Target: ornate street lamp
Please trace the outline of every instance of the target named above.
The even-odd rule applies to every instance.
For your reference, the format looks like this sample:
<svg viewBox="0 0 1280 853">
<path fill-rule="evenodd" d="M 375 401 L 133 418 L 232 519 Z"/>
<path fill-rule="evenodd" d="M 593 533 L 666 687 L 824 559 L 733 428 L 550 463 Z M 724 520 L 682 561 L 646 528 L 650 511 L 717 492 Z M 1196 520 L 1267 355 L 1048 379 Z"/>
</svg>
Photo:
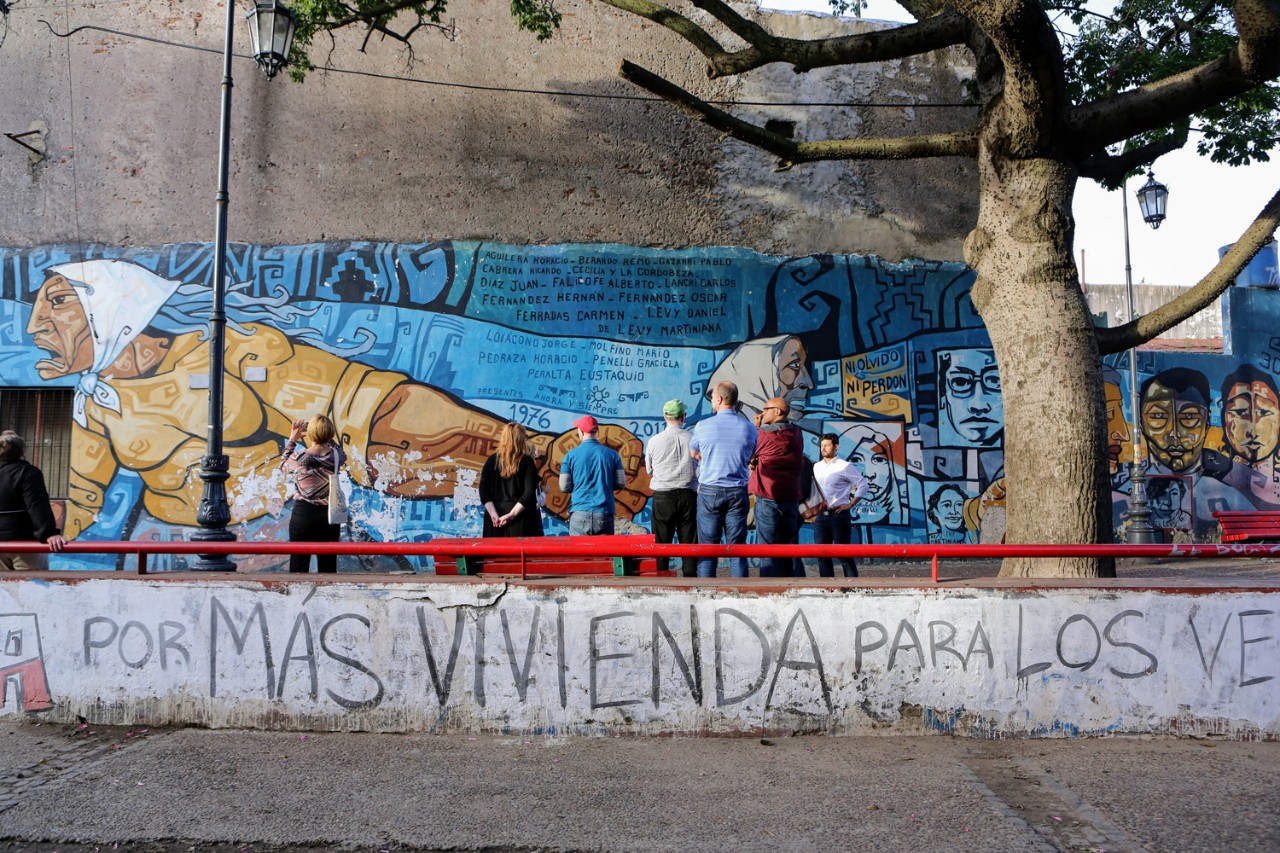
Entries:
<svg viewBox="0 0 1280 853">
<path fill-rule="evenodd" d="M 1149 170 L 1147 175 L 1148 181 L 1136 192 L 1144 221 L 1154 229 L 1158 229 L 1166 217 L 1166 209 L 1168 194 L 1166 186 L 1155 180 L 1153 173 Z"/>
<path fill-rule="evenodd" d="M 210 317 L 209 418 L 206 455 L 202 458 L 200 476 L 205 483 L 196 519 L 201 529 L 192 534 L 192 541 L 205 542 L 235 541 L 235 535 L 227 529 L 231 517 L 225 489 L 229 466 L 229 459 L 223 452 L 223 421 L 227 220 L 229 198 L 228 187 L 233 41 L 235 1 L 227 0 L 221 104 L 213 293 Z M 272 0 L 258 3 L 248 15 L 255 59 L 269 79 L 286 64 L 295 27 L 292 15 L 287 8 Z M 235 564 L 224 555 L 202 555 L 191 565 L 195 571 L 235 571 Z"/>
<path fill-rule="evenodd" d="M 247 16 L 254 58 L 268 79 L 273 79 L 277 72 L 288 64 L 288 57 L 296 26 L 292 11 L 274 0 L 265 0 L 257 3 Z"/>
<path fill-rule="evenodd" d="M 1129 544 L 1149 544 L 1154 542 L 1154 529 L 1150 522 L 1151 513 L 1146 492 L 1146 476 L 1142 466 L 1141 451 L 1142 420 L 1135 348 L 1130 351 L 1131 406 L 1133 414 L 1133 458 L 1131 465 L 1129 520 L 1126 539 Z M 1148 181 L 1136 192 L 1144 221 L 1157 230 L 1165 218 L 1168 190 L 1164 185 L 1156 181 L 1152 172 L 1148 170 Z M 1124 229 L 1125 271 L 1129 317 L 1131 321 L 1136 319 L 1135 302 L 1130 257 L 1127 196 L 1122 190 Z"/>
</svg>

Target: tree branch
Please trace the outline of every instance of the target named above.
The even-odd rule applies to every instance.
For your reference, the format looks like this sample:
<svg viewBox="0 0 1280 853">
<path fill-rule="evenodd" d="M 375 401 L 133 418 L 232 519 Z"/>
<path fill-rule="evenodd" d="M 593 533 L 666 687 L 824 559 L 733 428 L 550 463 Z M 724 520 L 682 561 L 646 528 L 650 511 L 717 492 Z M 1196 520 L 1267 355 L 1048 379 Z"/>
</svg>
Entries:
<svg viewBox="0 0 1280 853">
<path fill-rule="evenodd" d="M 721 0 L 691 0 L 695 6 L 706 11 L 750 46 L 729 52 L 702 27 L 671 9 L 646 0 L 603 0 L 606 4 L 662 25 L 686 40 L 708 60 L 708 76 L 713 79 L 736 75 L 777 62 L 791 64 L 798 73 L 821 67 L 900 59 L 966 42 L 970 24 L 963 16 L 949 10 L 916 23 L 874 32 L 811 40 L 780 38 L 739 14 Z"/>
<path fill-rule="evenodd" d="M 798 74 L 817 68 L 860 63 L 896 60 L 964 43 L 969 36 L 970 24 L 964 17 L 949 9 L 942 13 L 916 23 L 879 31 L 812 40 L 783 39 L 771 37 L 773 50 L 767 51 L 752 43 L 756 49 L 737 52 L 716 64 L 711 73 L 712 77 L 728 76 L 744 72 L 772 62 L 785 62 L 792 65 Z"/>
<path fill-rule="evenodd" d="M 1188 123 L 1184 123 L 1175 134 L 1118 155 L 1109 155 L 1103 152 L 1081 161 L 1078 166 L 1081 177 L 1095 179 L 1108 189 L 1115 189 L 1120 187 L 1125 177 L 1136 168 L 1153 162 L 1160 157 L 1182 148 L 1188 140 L 1190 127 Z"/>
<path fill-rule="evenodd" d="M 715 62 L 731 55 L 707 31 L 686 17 L 670 9 L 647 0 L 603 0 L 606 4 L 661 25 L 682 37 L 706 57 L 714 67 Z"/>
<path fill-rule="evenodd" d="M 1271 240 L 1280 224 L 1280 190 L 1271 199 L 1252 223 L 1212 270 L 1192 288 L 1149 314 L 1141 316 L 1119 327 L 1096 329 L 1096 333 L 1100 354 L 1105 355 L 1129 349 L 1146 342 L 1168 330 L 1208 306 L 1227 289 L 1244 268 Z"/>
<path fill-rule="evenodd" d="M 1280 0 L 1239 0 L 1235 9 L 1239 42 L 1230 53 L 1153 83 L 1074 108 L 1067 117 L 1067 137 L 1074 155 L 1087 157 L 1101 148 L 1190 117 L 1196 113 L 1220 104 L 1280 75 Z"/>
<path fill-rule="evenodd" d="M 734 138 L 780 157 L 780 168 L 787 168 L 798 163 L 828 160 L 878 160 L 949 156 L 975 156 L 977 151 L 976 131 L 893 138 L 827 140 L 801 143 L 736 117 L 709 104 L 671 82 L 625 59 L 619 69 L 620 76 L 669 102 L 686 114 Z"/>
</svg>

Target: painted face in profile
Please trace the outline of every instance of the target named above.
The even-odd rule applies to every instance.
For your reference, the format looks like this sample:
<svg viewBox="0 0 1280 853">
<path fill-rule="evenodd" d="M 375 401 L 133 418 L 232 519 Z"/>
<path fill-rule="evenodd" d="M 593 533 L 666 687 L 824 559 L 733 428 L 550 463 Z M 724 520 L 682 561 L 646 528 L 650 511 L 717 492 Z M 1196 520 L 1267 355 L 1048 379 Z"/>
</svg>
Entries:
<svg viewBox="0 0 1280 853">
<path fill-rule="evenodd" d="M 1208 428 L 1208 405 L 1199 392 L 1191 388 L 1179 393 L 1154 380 L 1148 387 L 1142 403 L 1142 423 L 1143 433 L 1150 443 L 1152 454 L 1158 462 L 1175 472 L 1190 470 L 1199 463 Z"/>
<path fill-rule="evenodd" d="M 791 408 L 790 418 L 796 419 L 802 414 L 810 391 L 814 385 L 813 379 L 806 366 L 807 352 L 803 342 L 797 337 L 792 337 L 786 340 L 776 360 L 780 393 Z"/>
<path fill-rule="evenodd" d="M 37 362 L 35 368 L 43 380 L 90 371 L 93 365 L 94 347 L 90 324 L 81 300 L 68 280 L 59 274 L 46 280 L 37 293 L 26 332 L 31 335 L 36 347 L 51 355 Z"/>
<path fill-rule="evenodd" d="M 1120 386 L 1113 383 L 1106 383 L 1104 387 L 1106 414 L 1107 450 L 1109 473 L 1114 476 L 1122 466 L 1132 461 L 1132 434 L 1128 422 L 1124 419 L 1122 394 Z"/>
<path fill-rule="evenodd" d="M 1274 453 L 1280 436 L 1280 403 L 1274 390 L 1264 382 L 1256 381 L 1250 383 L 1240 382 L 1233 385 L 1226 395 L 1223 422 L 1226 439 L 1232 455 L 1250 466 L 1254 466 Z"/>
</svg>

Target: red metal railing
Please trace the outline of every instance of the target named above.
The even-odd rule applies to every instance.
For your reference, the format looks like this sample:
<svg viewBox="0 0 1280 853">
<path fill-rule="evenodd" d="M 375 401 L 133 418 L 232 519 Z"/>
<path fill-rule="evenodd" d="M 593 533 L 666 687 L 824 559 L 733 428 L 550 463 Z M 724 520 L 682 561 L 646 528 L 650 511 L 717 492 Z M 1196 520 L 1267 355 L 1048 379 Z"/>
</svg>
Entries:
<svg viewBox="0 0 1280 853">
<path fill-rule="evenodd" d="M 1119 557 L 1164 559 L 1280 556 L 1280 545 L 1260 544 L 1094 545 L 1014 544 L 992 545 L 963 544 L 767 545 L 656 544 L 637 537 L 635 544 L 613 537 L 606 556 L 633 557 L 865 557 L 928 559 L 932 561 L 932 579 L 938 581 L 938 558 L 1075 557 Z M 336 543 L 301 543 L 242 541 L 222 543 L 101 541 L 68 543 L 62 553 L 137 555 L 139 574 L 147 574 L 146 557 L 152 554 L 290 555 L 295 553 L 316 554 L 408 556 L 491 556 L 561 558 L 601 557 L 599 546 L 593 547 L 589 537 L 548 537 L 524 539 L 440 539 L 417 543 L 344 542 Z M 49 552 L 48 546 L 37 542 L 7 542 L 0 545 L 5 552 Z"/>
</svg>

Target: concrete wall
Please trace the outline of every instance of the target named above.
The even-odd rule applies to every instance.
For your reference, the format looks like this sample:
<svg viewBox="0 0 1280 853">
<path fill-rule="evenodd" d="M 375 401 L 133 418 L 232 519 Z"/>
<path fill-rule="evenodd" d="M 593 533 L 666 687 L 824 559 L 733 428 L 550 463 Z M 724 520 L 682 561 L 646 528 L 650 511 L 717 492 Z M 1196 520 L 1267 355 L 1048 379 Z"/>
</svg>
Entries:
<svg viewBox="0 0 1280 853">
<path fill-rule="evenodd" d="M 902 108 L 739 107 L 745 118 L 795 121 L 800 139 L 931 132 L 956 126 L 971 110 L 929 107 L 961 100 L 962 54 L 951 50 L 905 61 L 797 76 L 787 68 L 760 69 L 736 81 L 709 83 L 701 60 L 671 33 L 601 5 L 569 0 L 562 30 L 545 44 L 514 28 L 504 2 L 456 0 L 448 6 L 455 37 L 422 31 L 412 56 L 394 42 L 373 39 L 361 54 L 359 32 L 319 41 L 313 60 L 339 69 L 445 83 L 546 90 L 552 95 L 485 91 L 338 73 L 313 72 L 302 86 L 281 77 L 269 84 L 248 59 L 235 62 L 230 231 L 233 240 L 266 245 L 331 240 L 427 241 L 445 238 L 481 238 L 520 242 L 610 242 L 663 246 L 740 245 L 772 253 L 849 252 L 959 260 L 963 236 L 976 219 L 975 169 L 969 162 L 942 160 L 919 164 L 817 165 L 775 174 L 772 158 L 711 131 L 661 102 L 574 97 L 570 94 L 645 96 L 616 76 L 620 59 L 629 58 L 706 98 L 783 103 L 813 101 L 900 103 Z M 19 145 L 0 138 L 0 246 L 82 243 L 132 246 L 212 239 L 224 6 L 144 2 L 13 7 L 0 54 L 0 130 L 16 133 L 39 127 L 48 157 L 35 164 Z M 813 34 L 830 25 L 808 16 L 770 15 L 780 34 Z M 85 26 L 111 29 L 208 49 L 202 53 L 89 28 L 59 40 L 39 20 L 62 32 Z M 872 25 L 845 21 L 834 26 L 849 33 Z M 236 49 L 247 52 L 247 33 L 239 31 Z"/>
<path fill-rule="evenodd" d="M 1170 732 L 1250 738 L 1280 736 L 1280 592 L 1274 589 L 1194 590 L 1051 588 L 798 589 L 776 594 L 710 588 L 650 590 L 640 586 L 558 587 L 552 583 L 269 584 L 251 581 L 170 583 L 143 579 L 31 580 L 0 579 L 0 714 L 45 714 L 52 720 L 135 725 L 184 724 L 292 729 L 572 734 L 818 732 L 849 734 L 1077 735 Z"/>
<path fill-rule="evenodd" d="M 1200 340 L 1219 339 L 1223 337 L 1223 298 L 1219 297 L 1213 304 L 1159 336 L 1162 340 Z M 1105 316 L 1109 325 L 1117 325 L 1131 319 L 1126 285 L 1120 284 L 1101 284 L 1091 283 L 1085 289 L 1086 299 L 1092 314 Z M 1138 315 L 1148 314 L 1185 292 L 1186 288 L 1166 285 L 1134 284 L 1134 307 Z"/>
</svg>

